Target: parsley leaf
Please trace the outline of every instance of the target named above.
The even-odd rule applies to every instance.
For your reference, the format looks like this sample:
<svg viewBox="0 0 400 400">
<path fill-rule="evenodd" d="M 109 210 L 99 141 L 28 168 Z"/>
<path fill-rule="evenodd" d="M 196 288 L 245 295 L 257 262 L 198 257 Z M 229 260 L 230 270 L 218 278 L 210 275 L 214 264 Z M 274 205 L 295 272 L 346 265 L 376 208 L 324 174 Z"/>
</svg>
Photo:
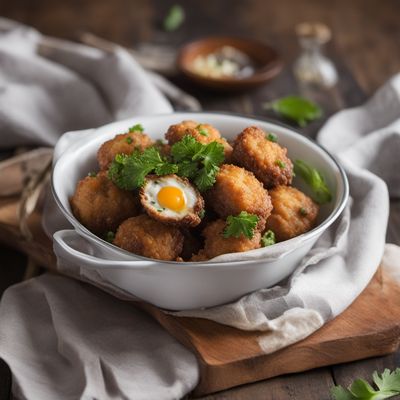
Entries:
<svg viewBox="0 0 400 400">
<path fill-rule="evenodd" d="M 88 173 L 88 176 L 91 177 L 96 177 L 97 176 L 97 172 L 92 171 Z"/>
<path fill-rule="evenodd" d="M 286 163 L 283 162 L 283 161 L 279 159 L 275 161 L 275 165 L 279 166 L 279 168 L 284 169 L 286 167 Z"/>
<path fill-rule="evenodd" d="M 128 144 L 132 144 L 133 140 L 130 136 L 127 136 L 125 140 Z"/>
<path fill-rule="evenodd" d="M 247 211 L 242 211 L 239 215 L 235 216 L 227 216 L 227 222 L 226 227 L 223 233 L 224 238 L 234 237 L 238 238 L 242 235 L 248 238 L 248 239 L 252 239 L 254 235 L 255 229 L 260 218 L 256 215 L 245 212 Z"/>
<path fill-rule="evenodd" d="M 291 95 L 274 101 L 269 103 L 264 103 L 263 106 L 266 109 L 271 109 L 281 116 L 296 122 L 300 127 L 305 127 L 307 123 L 315 120 L 319 118 L 323 115 L 322 109 L 315 103 L 309 100 L 299 96 Z"/>
<path fill-rule="evenodd" d="M 266 134 L 266 139 L 272 142 L 275 142 L 276 144 L 277 140 L 277 136 L 271 133 L 267 133 L 269 134 Z"/>
<path fill-rule="evenodd" d="M 196 128 L 201 135 L 204 136 L 208 137 L 208 132 L 206 128 L 204 128 L 201 124 L 196 127 Z"/>
<path fill-rule="evenodd" d="M 219 169 L 219 165 L 224 162 L 224 148 L 219 142 L 213 142 L 206 144 L 199 143 L 194 137 L 187 135 L 171 147 L 171 153 L 174 161 L 178 166 L 178 170 L 177 174 L 180 176 L 186 177 L 193 181 L 197 188 L 202 192 L 212 187 L 214 183 Z"/>
<path fill-rule="evenodd" d="M 376 370 L 373 374 L 373 380 L 378 389 L 376 390 L 366 381 L 362 379 L 355 380 L 349 388 L 344 388 L 341 386 L 336 386 L 331 389 L 331 393 L 335 400 L 376 400 L 389 398 L 400 394 L 400 368 L 398 368 L 392 372 L 386 368 L 380 377 Z"/>
<path fill-rule="evenodd" d="M 115 238 L 115 233 L 111 231 L 107 231 L 104 238 L 107 242 L 112 243 L 113 243 L 113 242 Z"/>
<path fill-rule="evenodd" d="M 267 230 L 264 234 L 261 239 L 261 245 L 262 247 L 266 247 L 272 245 L 276 243 L 276 240 L 274 232 L 271 230 Z"/>
<path fill-rule="evenodd" d="M 141 124 L 137 124 L 129 128 L 129 133 L 134 132 L 138 132 L 142 133 L 144 130 L 143 126 Z"/>
<path fill-rule="evenodd" d="M 146 149 L 142 152 L 136 151 L 130 155 L 118 154 L 112 162 L 108 172 L 109 177 L 119 188 L 127 190 L 132 190 L 138 188 L 143 185 L 145 177 L 153 171 L 158 175 L 164 175 L 177 172 L 179 168 L 175 165 L 169 163 L 162 159 L 157 149 L 151 147 Z"/>
<path fill-rule="evenodd" d="M 303 178 L 305 182 L 309 185 L 313 192 L 313 198 L 317 203 L 322 204 L 329 203 L 332 199 L 332 194 L 320 172 L 316 169 L 312 167 L 303 160 L 296 160 L 294 163 L 294 169 L 295 173 Z"/>
<path fill-rule="evenodd" d="M 176 4 L 170 8 L 170 9 L 163 23 L 164 29 L 169 32 L 174 31 L 179 28 L 184 21 L 185 19 L 185 14 L 184 10 L 180 5 Z"/>
</svg>

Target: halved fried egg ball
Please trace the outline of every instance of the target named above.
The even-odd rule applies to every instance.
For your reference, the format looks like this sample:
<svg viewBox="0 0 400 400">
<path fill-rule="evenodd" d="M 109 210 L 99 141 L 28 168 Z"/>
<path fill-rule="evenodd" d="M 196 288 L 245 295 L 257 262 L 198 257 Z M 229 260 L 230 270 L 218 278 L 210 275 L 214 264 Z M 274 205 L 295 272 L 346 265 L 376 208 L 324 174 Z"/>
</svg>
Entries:
<svg viewBox="0 0 400 400">
<path fill-rule="evenodd" d="M 150 175 L 146 177 L 145 182 L 140 191 L 140 201 L 148 215 L 155 219 L 167 224 L 191 227 L 198 225 L 201 221 L 201 217 L 204 207 L 204 200 L 196 188 L 185 178 L 181 178 L 174 174 L 160 176 Z"/>
<path fill-rule="evenodd" d="M 179 256 L 182 251 L 184 236 L 177 227 L 167 225 L 155 220 L 144 214 L 127 219 L 118 227 L 113 244 L 123 249 L 136 254 L 146 257 L 169 261 L 173 261 Z"/>
<path fill-rule="evenodd" d="M 147 148 L 153 145 L 154 141 L 146 134 L 138 131 L 133 131 L 123 134 L 117 134 L 114 138 L 103 143 L 99 149 L 97 155 L 97 159 L 101 170 L 106 170 L 114 159 L 117 154 L 132 154 L 136 150 L 142 151 Z"/>
<path fill-rule="evenodd" d="M 274 232 L 277 240 L 282 241 L 290 239 L 308 231 L 315 226 L 319 210 L 319 206 L 309 197 L 299 190 L 293 187 L 285 186 L 279 186 L 269 191 L 273 206 L 272 212 L 266 223 L 266 229 Z"/>
<path fill-rule="evenodd" d="M 223 145 L 224 148 L 225 158 L 229 159 L 232 153 L 232 146 L 228 143 L 226 139 L 222 137 L 220 133 L 216 128 L 209 124 L 200 123 L 196 121 L 190 120 L 185 120 L 178 124 L 171 125 L 165 135 L 165 137 L 170 145 L 172 145 L 177 142 L 181 140 L 184 136 L 189 135 L 195 138 L 199 142 L 203 144 L 208 144 L 215 141 Z"/>
<path fill-rule="evenodd" d="M 75 217 L 87 228 L 92 232 L 100 236 L 104 235 L 109 231 L 115 231 L 121 222 L 130 217 L 137 215 L 139 210 L 139 203 L 137 197 L 133 192 L 123 190 L 117 187 L 107 176 L 107 172 L 103 171 L 93 176 L 88 176 L 78 182 L 75 192 L 70 201 L 72 211 Z"/>
<path fill-rule="evenodd" d="M 254 173 L 258 180 L 262 182 L 267 189 L 280 185 L 290 185 L 292 181 L 293 171 L 293 165 L 291 161 L 287 156 L 287 149 L 268 139 L 268 134 L 261 129 L 255 126 L 250 126 L 243 130 L 236 138 L 233 147 L 232 159 L 234 163 Z"/>
</svg>

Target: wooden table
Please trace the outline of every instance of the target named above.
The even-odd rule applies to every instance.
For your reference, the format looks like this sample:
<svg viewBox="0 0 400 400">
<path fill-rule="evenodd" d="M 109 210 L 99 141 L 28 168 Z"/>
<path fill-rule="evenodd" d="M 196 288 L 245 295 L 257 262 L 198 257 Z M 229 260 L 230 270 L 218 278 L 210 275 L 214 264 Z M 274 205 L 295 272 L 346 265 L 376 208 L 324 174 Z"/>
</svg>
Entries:
<svg viewBox="0 0 400 400">
<path fill-rule="evenodd" d="M 400 27 L 397 19 L 400 14 L 400 3 L 396 0 L 296 0 L 247 0 L 219 0 L 211 2 L 191 0 L 183 2 L 187 17 L 185 24 L 177 32 L 165 33 L 160 28 L 160 23 L 174 1 L 168 0 L 115 0 L 111 2 L 107 0 L 68 0 L 54 2 L 50 0 L 3 0 L 0 4 L 0 15 L 15 19 L 35 27 L 45 34 L 74 39 L 83 31 L 88 31 L 105 38 L 132 47 L 145 43 L 169 44 L 176 47 L 189 40 L 209 34 L 239 34 L 269 42 L 279 49 L 286 64 L 285 70 L 277 79 L 265 86 L 249 93 L 230 95 L 209 93 L 193 87 L 179 77 L 174 77 L 174 81 L 199 98 L 205 109 L 228 111 L 267 116 L 261 107 L 261 102 L 299 91 L 291 72 L 291 66 L 299 51 L 294 32 L 294 24 L 305 21 L 320 21 L 329 25 L 333 32 L 333 40 L 327 48 L 327 54 L 335 60 L 340 74 L 340 81 L 335 96 L 324 100 L 325 118 L 342 107 L 359 105 L 382 83 L 400 69 Z M 205 397 L 203 399 L 264 399 L 330 399 L 329 390 L 334 384 L 348 385 L 356 377 L 369 378 L 374 370 L 392 369 L 400 365 L 400 352 L 393 355 L 315 370 L 304 373 L 280 377 L 241 387 Z M 0 245 L 0 291 L 24 278 L 25 256 L 11 249 Z M 400 202 L 393 199 L 387 241 L 400 244 Z M 303 132 L 313 137 L 323 121 L 312 124 Z M 9 156 L 11 152 L 4 152 L 1 157 Z M 0 388 L 2 376 L 0 372 Z"/>
</svg>

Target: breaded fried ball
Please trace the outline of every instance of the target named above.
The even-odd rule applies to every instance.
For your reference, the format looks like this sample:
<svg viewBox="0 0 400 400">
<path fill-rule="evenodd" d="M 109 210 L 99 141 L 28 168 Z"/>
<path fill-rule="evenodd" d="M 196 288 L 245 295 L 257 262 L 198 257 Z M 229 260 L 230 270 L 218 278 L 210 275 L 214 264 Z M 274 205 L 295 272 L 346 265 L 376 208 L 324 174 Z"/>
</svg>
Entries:
<svg viewBox="0 0 400 400">
<path fill-rule="evenodd" d="M 277 241 L 283 241 L 295 237 L 308 231 L 314 227 L 319 210 L 319 206 L 310 198 L 296 188 L 285 186 L 279 186 L 269 191 L 273 206 L 273 210 L 270 217 L 267 219 L 266 228 L 272 230 L 275 234 Z"/>
<path fill-rule="evenodd" d="M 94 176 L 88 176 L 78 182 L 75 193 L 70 200 L 72 211 L 75 217 L 87 228 L 92 232 L 100 236 L 104 235 L 108 231 L 115 231 L 121 222 L 130 217 L 137 215 L 139 206 L 138 200 L 132 192 L 123 190 L 119 188 L 107 177 L 107 173 L 103 171 Z"/>
<path fill-rule="evenodd" d="M 280 185 L 290 185 L 292 181 L 293 169 L 293 165 L 291 161 L 287 156 L 287 149 L 274 142 L 267 139 L 268 135 L 261 129 L 252 125 L 242 131 L 234 141 L 232 157 L 234 163 L 243 167 L 249 170 L 264 184 L 267 189 Z"/>
<path fill-rule="evenodd" d="M 176 260 L 182 250 L 184 238 L 183 234 L 175 227 L 166 225 L 158 221 L 154 220 L 146 215 L 143 214 L 138 216 L 127 219 L 118 228 L 113 244 L 121 248 L 136 254 L 146 257 L 170 261 Z"/>
<path fill-rule="evenodd" d="M 178 124 L 172 125 L 169 127 L 165 137 L 170 145 L 172 145 L 177 142 L 181 140 L 184 136 L 189 135 L 195 138 L 199 142 L 203 144 L 207 144 L 215 141 L 220 143 L 224 146 L 225 158 L 230 159 L 232 152 L 232 146 L 225 140 L 227 139 L 221 137 L 220 132 L 216 128 L 211 125 L 207 124 L 201 124 L 195 121 L 189 120 L 185 120 Z"/>
<path fill-rule="evenodd" d="M 155 143 L 153 141 L 147 134 L 136 131 L 127 133 L 116 135 L 114 138 L 103 143 L 99 149 L 97 155 L 97 159 L 101 170 L 106 170 L 114 159 L 117 154 L 132 154 L 136 149 L 142 151 Z"/>
<path fill-rule="evenodd" d="M 272 208 L 271 200 L 267 192 L 260 181 L 250 172 L 243 168 L 229 164 L 223 164 L 218 172 L 214 186 L 207 192 L 207 204 L 215 210 L 220 217 L 225 218 L 230 215 L 238 215 L 242 210 L 252 214 L 256 214 L 259 218 L 258 228 L 262 231 L 266 220 L 270 215 Z"/>
<path fill-rule="evenodd" d="M 191 261 L 204 261 L 218 256 L 223 254 L 241 252 L 247 251 L 260 248 L 261 233 L 257 230 L 255 231 L 252 240 L 242 235 L 238 238 L 232 237 L 225 238 L 223 235 L 226 225 L 226 221 L 219 219 L 209 224 L 203 231 L 203 235 L 205 238 L 205 244 L 203 249 L 196 255 L 192 257 Z"/>
</svg>

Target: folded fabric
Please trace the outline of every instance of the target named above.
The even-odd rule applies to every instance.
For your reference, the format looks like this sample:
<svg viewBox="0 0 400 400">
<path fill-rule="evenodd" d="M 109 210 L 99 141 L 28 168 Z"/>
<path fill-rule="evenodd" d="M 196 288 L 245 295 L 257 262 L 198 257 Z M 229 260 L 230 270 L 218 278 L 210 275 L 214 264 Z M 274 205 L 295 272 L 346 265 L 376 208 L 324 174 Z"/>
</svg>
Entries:
<svg viewBox="0 0 400 400">
<path fill-rule="evenodd" d="M 24 399 L 34 386 L 38 398 L 114 397 L 119 398 L 152 398 L 152 392 L 160 399 L 177 398 L 195 386 L 198 378 L 198 369 L 195 358 L 139 311 L 103 292 L 65 277 L 44 276 L 10 288 L 0 305 L 0 354 L 10 365 L 14 379 L 14 392 Z M 399 168 L 398 150 L 400 111 L 400 77 L 395 77 L 364 107 L 342 112 L 330 119 L 319 135 L 319 141 L 340 157 L 348 175 L 352 200 L 339 220 L 324 234 L 288 280 L 273 288 L 264 289 L 246 296 L 234 303 L 210 309 L 174 313 L 179 316 L 187 315 L 207 318 L 245 330 L 260 330 L 260 346 L 267 354 L 307 336 L 348 307 L 368 283 L 382 258 L 388 214 L 388 195 L 385 180 L 391 187 L 392 194 L 398 191 L 398 177 L 395 173 Z M 0 115 L 0 126 L 4 127 L 1 146 L 9 146 L 23 143 L 54 144 L 60 132 L 100 125 L 112 119 L 143 113 L 170 111 L 169 105 L 148 81 L 139 66 L 120 48 L 109 54 L 82 46 L 54 41 L 51 53 L 39 56 L 37 52 L 40 34 L 20 26 L 0 36 L 0 74 L 7 89 L 0 92 L 0 107 L 19 100 L 24 92 L 26 99 L 20 100 L 18 112 L 10 110 Z M 130 299 L 127 295 L 78 266 L 62 265 L 63 273 L 89 281 L 121 298 Z M 64 386 L 59 377 L 68 374 L 81 381 L 72 389 L 68 379 Z M 121 364 L 131 372 L 129 383 Z M 42 336 L 37 332 L 46 329 Z"/>
</svg>

